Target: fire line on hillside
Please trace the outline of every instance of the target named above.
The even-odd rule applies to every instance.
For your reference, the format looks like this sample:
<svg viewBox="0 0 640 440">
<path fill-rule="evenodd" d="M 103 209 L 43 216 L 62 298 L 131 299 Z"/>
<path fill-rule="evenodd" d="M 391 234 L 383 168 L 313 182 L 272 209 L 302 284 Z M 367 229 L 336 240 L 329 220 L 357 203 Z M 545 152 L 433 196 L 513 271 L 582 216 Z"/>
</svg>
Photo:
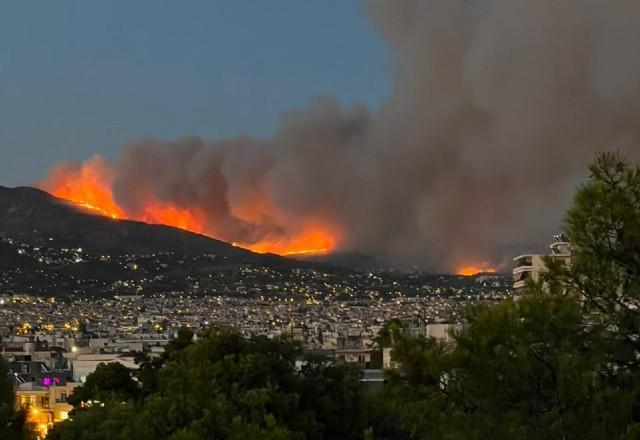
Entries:
<svg viewBox="0 0 640 440">
<path fill-rule="evenodd" d="M 234 237 L 222 237 L 208 225 L 205 213 L 196 208 L 180 207 L 151 198 L 145 202 L 143 210 L 134 214 L 128 212 L 116 202 L 111 186 L 110 171 L 102 160 L 95 160 L 88 163 L 76 172 L 69 172 L 62 169 L 53 174 L 49 180 L 39 186 L 54 196 L 68 201 L 95 214 L 121 220 L 133 220 L 153 224 L 160 224 L 174 227 L 230 242 L 235 246 L 244 248 L 259 253 L 271 253 L 285 256 L 296 255 L 324 254 L 335 250 L 337 243 L 336 234 L 331 232 L 329 227 L 318 224 L 311 224 L 290 237 L 262 237 L 257 241 L 229 240 Z"/>
</svg>

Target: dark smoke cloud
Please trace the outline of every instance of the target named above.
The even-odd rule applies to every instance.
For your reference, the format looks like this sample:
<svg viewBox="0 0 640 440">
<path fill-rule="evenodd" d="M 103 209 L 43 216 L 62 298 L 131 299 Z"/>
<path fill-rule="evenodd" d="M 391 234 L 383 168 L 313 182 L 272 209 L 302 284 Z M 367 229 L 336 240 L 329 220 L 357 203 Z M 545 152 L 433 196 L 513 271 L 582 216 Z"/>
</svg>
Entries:
<svg viewBox="0 0 640 440">
<path fill-rule="evenodd" d="M 640 2 L 633 0 L 369 0 L 365 9 L 378 31 L 395 52 L 393 91 L 381 107 L 371 111 L 359 105 L 343 108 L 332 98 L 315 98 L 307 108 L 285 115 L 281 127 L 269 141 L 244 138 L 216 141 L 188 138 L 172 142 L 149 140 L 125 146 L 116 166 L 115 191 L 118 201 L 133 211 L 148 196 L 186 206 L 198 206 L 206 210 L 211 228 L 223 239 L 245 241 L 294 232 L 310 219 L 325 218 L 343 228 L 342 247 L 438 268 L 498 258 L 500 246 L 544 241 L 559 228 L 561 217 L 594 151 L 601 149 L 621 149 L 632 159 L 640 157 Z"/>
<path fill-rule="evenodd" d="M 637 156 L 640 145 L 640 127 L 636 122 L 640 113 L 640 27 L 636 24 L 640 14 L 640 3 L 635 1 L 509 0 L 479 1 L 371 1 L 369 11 L 382 35 L 390 42 L 398 58 L 394 93 L 374 117 L 372 142 L 395 146 L 388 154 L 393 158 L 382 162 L 391 168 L 403 169 L 402 176 L 414 176 L 405 194 L 412 213 L 407 220 L 433 257 L 458 260 L 467 252 L 490 255 L 499 245 L 542 241 L 556 229 L 577 181 L 596 149 L 617 147 Z"/>
</svg>

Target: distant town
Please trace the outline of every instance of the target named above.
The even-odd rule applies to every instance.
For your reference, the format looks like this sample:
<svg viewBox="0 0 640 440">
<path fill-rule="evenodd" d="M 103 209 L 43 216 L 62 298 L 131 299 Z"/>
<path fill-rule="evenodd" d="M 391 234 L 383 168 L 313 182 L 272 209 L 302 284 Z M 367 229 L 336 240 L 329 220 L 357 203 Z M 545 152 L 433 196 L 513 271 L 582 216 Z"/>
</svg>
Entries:
<svg viewBox="0 0 640 440">
<path fill-rule="evenodd" d="M 397 317 L 418 317 L 426 323 L 459 323 L 464 306 L 480 301 L 497 302 L 511 295 L 511 278 L 504 275 L 488 274 L 471 277 L 420 273 L 371 272 L 243 265 L 236 267 L 223 267 L 212 273 L 171 278 L 175 267 L 214 261 L 215 255 L 205 254 L 185 260 L 170 253 L 145 255 L 97 255 L 78 249 L 62 249 L 34 247 L 5 238 L 1 243 L 12 248 L 17 255 L 29 259 L 36 266 L 26 281 L 20 267 L 3 269 L 0 278 L 3 291 L 0 295 L 0 334 L 5 338 L 13 335 L 47 337 L 74 337 L 82 327 L 84 335 L 117 338 L 129 335 L 153 335 L 153 339 L 168 338 L 181 326 L 196 328 L 217 324 L 235 326 L 245 333 L 271 335 L 291 334 L 310 347 L 333 348 L 327 336 L 357 331 L 363 337 L 362 346 L 366 346 L 368 337 L 374 336 L 384 322 Z M 106 271 L 110 274 L 124 274 L 123 278 L 106 280 L 95 274 Z"/>
<path fill-rule="evenodd" d="M 450 338 L 450 328 L 462 324 L 464 306 L 481 301 L 496 303 L 512 295 L 512 277 L 499 274 L 483 274 L 475 276 L 435 275 L 421 272 L 367 271 L 303 264 L 298 267 L 251 264 L 225 264 L 226 258 L 210 253 L 184 256 L 171 252 L 113 255 L 91 252 L 81 248 L 58 248 L 52 246 L 36 246 L 5 237 L 0 242 L 5 263 L 0 270 L 0 354 L 9 361 L 15 380 L 16 393 L 21 405 L 32 408 L 29 418 L 43 435 L 57 422 L 66 419 L 72 408 L 65 399 L 99 364 L 118 362 L 129 368 L 137 369 L 140 356 L 159 356 L 183 327 L 196 332 L 209 326 L 232 326 L 245 335 L 284 336 L 300 342 L 306 353 L 317 353 L 355 365 L 364 370 L 363 380 L 374 382 L 383 380 L 381 368 L 391 362 L 375 341 L 384 324 L 394 319 L 404 320 L 412 332 L 445 340 Z"/>
</svg>

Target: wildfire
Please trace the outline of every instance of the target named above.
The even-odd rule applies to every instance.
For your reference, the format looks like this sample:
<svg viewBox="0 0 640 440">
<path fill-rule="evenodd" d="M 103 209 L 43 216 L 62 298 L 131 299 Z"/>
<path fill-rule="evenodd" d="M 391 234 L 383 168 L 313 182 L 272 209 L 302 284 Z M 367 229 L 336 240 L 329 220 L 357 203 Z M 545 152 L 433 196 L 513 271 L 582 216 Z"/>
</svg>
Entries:
<svg viewBox="0 0 640 440">
<path fill-rule="evenodd" d="M 49 191 L 54 196 L 73 202 L 77 205 L 101 215 L 117 219 L 125 218 L 124 211 L 116 204 L 110 187 L 113 177 L 109 169 L 101 158 L 97 156 L 87 161 L 77 168 L 66 166 L 56 167 L 50 174 L 46 185 L 38 185 Z"/>
<path fill-rule="evenodd" d="M 128 212 L 116 202 L 112 189 L 113 175 L 105 161 L 98 156 L 78 165 L 63 165 L 53 169 L 46 180 L 35 184 L 57 197 L 71 202 L 96 214 L 116 219 L 134 220 L 152 224 L 162 224 L 217 238 L 225 239 L 225 237 L 218 237 L 211 230 L 211 225 L 207 225 L 205 213 L 196 208 L 186 208 L 158 201 L 152 198 L 146 201 L 141 212 Z M 255 242 L 234 242 L 231 244 L 259 253 L 272 253 L 285 256 L 326 253 L 335 248 L 337 234 L 325 225 L 310 223 L 297 232 L 286 237 L 274 236 Z"/>
<path fill-rule="evenodd" d="M 495 269 L 487 266 L 478 267 L 474 266 L 467 266 L 459 269 L 455 272 L 459 275 L 468 276 L 473 276 L 482 273 L 495 273 L 496 271 Z"/>
<path fill-rule="evenodd" d="M 70 199 L 66 199 L 83 208 L 85 208 L 91 211 L 94 211 L 99 214 L 105 216 L 110 217 L 114 219 L 118 219 L 122 216 L 116 211 L 112 211 L 106 210 L 97 206 L 95 206 L 87 202 L 79 201 L 75 201 Z M 60 196 L 56 196 L 60 198 L 65 198 Z"/>
<path fill-rule="evenodd" d="M 203 234 L 204 214 L 194 209 L 179 208 L 174 206 L 156 203 L 147 205 L 143 214 L 137 219 L 146 223 L 167 225 L 197 233 Z"/>
<path fill-rule="evenodd" d="M 255 243 L 232 243 L 236 246 L 242 247 L 258 253 L 273 253 L 286 256 L 321 254 L 326 253 L 335 248 L 335 235 L 324 228 L 317 226 L 311 226 L 300 233 L 286 239 L 282 239 L 266 240 Z"/>
</svg>

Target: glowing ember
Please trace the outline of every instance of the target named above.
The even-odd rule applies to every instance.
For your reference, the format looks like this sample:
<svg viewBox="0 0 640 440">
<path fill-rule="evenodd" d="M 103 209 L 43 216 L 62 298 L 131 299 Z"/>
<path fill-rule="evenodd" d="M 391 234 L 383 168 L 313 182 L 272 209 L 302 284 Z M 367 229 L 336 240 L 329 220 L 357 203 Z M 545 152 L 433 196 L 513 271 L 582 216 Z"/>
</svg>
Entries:
<svg viewBox="0 0 640 440">
<path fill-rule="evenodd" d="M 111 186 L 113 182 L 113 175 L 108 165 L 99 157 L 95 157 L 81 164 L 68 164 L 53 168 L 46 179 L 35 184 L 57 197 L 71 202 L 96 214 L 116 219 L 125 219 L 170 226 L 226 240 L 232 237 L 220 237 L 215 234 L 214 228 L 205 213 L 196 208 L 187 208 L 158 201 L 152 197 L 143 204 L 143 208 L 133 212 L 129 212 L 116 203 Z M 299 232 L 285 236 L 268 236 L 255 242 L 234 242 L 231 244 L 259 253 L 272 253 L 282 255 L 298 255 L 327 253 L 335 248 L 337 234 L 329 228 L 314 223 L 302 227 Z M 244 214 L 249 215 L 250 210 L 244 209 Z"/>
<path fill-rule="evenodd" d="M 469 276 L 473 276 L 482 273 L 495 273 L 496 271 L 494 268 L 483 266 L 484 267 L 467 266 L 457 270 L 456 272 L 458 275 Z"/>
</svg>

